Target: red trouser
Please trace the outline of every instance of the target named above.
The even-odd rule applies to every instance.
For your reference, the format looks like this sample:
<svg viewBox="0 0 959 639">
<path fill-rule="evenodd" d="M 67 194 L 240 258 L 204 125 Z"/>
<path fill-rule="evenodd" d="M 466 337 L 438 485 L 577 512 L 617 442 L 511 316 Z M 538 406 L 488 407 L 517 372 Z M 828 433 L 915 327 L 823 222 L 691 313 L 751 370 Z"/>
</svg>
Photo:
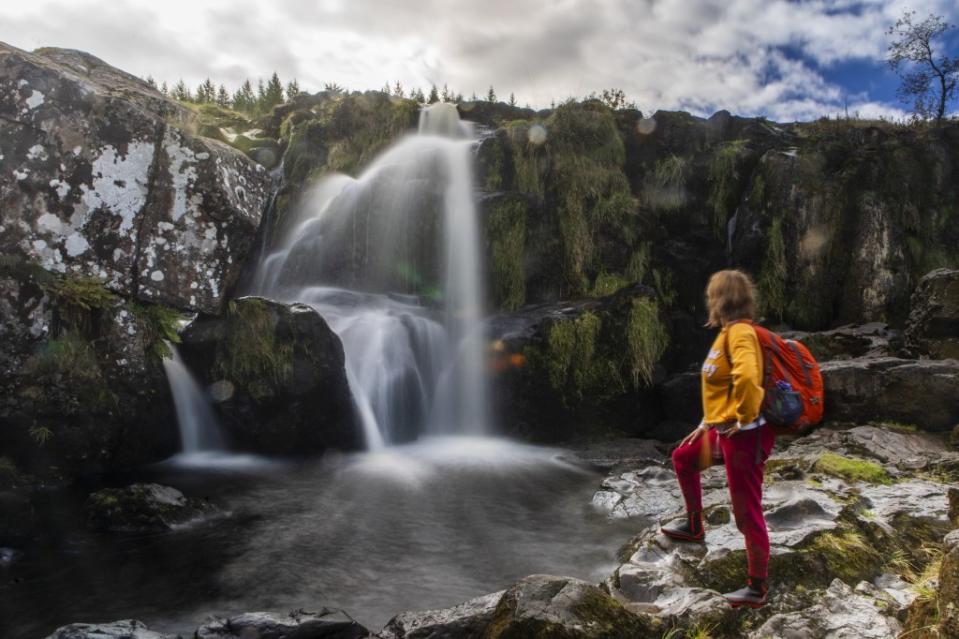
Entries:
<svg viewBox="0 0 959 639">
<path fill-rule="evenodd" d="M 764 464 L 773 447 L 775 436 L 771 427 L 765 425 L 751 430 L 739 432 L 729 438 L 720 435 L 712 428 L 693 443 L 677 448 L 672 455 L 674 467 L 685 501 L 688 512 L 702 512 L 702 494 L 700 472 L 710 466 L 724 462 L 735 521 L 738 529 L 745 537 L 749 577 L 766 579 L 767 575 L 769 552 L 768 534 L 762 508 L 762 489 Z M 717 441 L 722 454 L 722 459 L 715 458 Z"/>
</svg>

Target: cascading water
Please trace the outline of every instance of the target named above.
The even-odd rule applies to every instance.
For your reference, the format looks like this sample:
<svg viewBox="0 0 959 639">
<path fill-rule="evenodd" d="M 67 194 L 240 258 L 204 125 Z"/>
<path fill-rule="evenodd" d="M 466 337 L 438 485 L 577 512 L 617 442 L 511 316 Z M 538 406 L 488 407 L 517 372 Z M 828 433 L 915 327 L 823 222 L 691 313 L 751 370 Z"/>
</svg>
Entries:
<svg viewBox="0 0 959 639">
<path fill-rule="evenodd" d="M 487 395 L 484 369 L 483 298 L 478 229 L 472 191 L 472 135 L 453 105 L 441 103 L 422 109 L 418 133 L 405 138 L 379 156 L 358 179 L 338 174 L 324 178 L 315 188 L 273 253 L 262 261 L 253 287 L 255 293 L 283 301 L 308 303 L 317 309 L 343 341 L 347 372 L 369 448 L 414 438 L 421 433 L 482 435 L 488 426 Z"/>
<path fill-rule="evenodd" d="M 175 345 L 167 342 L 171 354 L 162 361 L 174 401 L 181 436 L 182 456 L 189 456 L 205 453 L 225 451 L 225 447 L 217 419 L 210 401 L 181 358 Z"/>
</svg>

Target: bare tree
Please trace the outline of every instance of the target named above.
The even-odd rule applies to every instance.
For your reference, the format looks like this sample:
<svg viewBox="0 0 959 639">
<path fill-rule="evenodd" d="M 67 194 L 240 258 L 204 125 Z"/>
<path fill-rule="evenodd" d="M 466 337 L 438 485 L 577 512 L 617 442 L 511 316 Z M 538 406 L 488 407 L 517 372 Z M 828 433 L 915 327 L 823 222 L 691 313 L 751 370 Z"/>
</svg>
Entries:
<svg viewBox="0 0 959 639">
<path fill-rule="evenodd" d="M 953 58 L 935 49 L 937 39 L 955 27 L 939 16 L 931 14 L 920 22 L 915 22 L 915 11 L 907 11 L 886 33 L 893 38 L 888 47 L 888 64 L 900 76 L 902 83 L 897 92 L 903 101 L 912 101 L 914 114 L 923 118 L 934 117 L 937 123 L 941 122 L 948 102 L 955 97 L 959 75 L 959 57 Z"/>
</svg>

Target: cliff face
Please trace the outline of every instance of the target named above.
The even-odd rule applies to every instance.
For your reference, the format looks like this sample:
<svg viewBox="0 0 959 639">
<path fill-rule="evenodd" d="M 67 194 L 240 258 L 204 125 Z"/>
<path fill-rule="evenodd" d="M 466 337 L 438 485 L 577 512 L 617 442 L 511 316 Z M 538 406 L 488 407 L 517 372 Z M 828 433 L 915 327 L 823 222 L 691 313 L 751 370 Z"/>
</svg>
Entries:
<svg viewBox="0 0 959 639">
<path fill-rule="evenodd" d="M 529 120 L 506 120 L 480 145 L 480 185 L 484 187 L 491 285 L 496 305 L 508 311 L 527 303 L 603 294 L 634 281 L 654 286 L 667 308 L 701 314 L 703 285 L 711 272 L 727 266 L 743 267 L 757 278 L 766 319 L 814 330 L 845 322 L 882 320 L 901 325 L 908 312 L 908 298 L 920 277 L 934 267 L 954 267 L 959 259 L 959 184 L 955 168 L 959 153 L 959 127 L 951 125 L 936 129 L 912 129 L 882 124 L 823 122 L 786 126 L 719 113 L 706 120 L 679 113 L 658 112 L 646 120 L 637 112 L 611 112 L 599 103 L 568 104 Z"/>
</svg>

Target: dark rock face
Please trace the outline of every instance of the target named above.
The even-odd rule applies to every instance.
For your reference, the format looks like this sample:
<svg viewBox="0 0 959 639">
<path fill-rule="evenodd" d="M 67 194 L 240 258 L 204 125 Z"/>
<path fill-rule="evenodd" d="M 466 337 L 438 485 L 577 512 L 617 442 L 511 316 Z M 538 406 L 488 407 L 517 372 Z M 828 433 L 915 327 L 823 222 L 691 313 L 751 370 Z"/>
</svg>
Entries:
<svg viewBox="0 0 959 639">
<path fill-rule="evenodd" d="M 82 623 L 72 624 L 59 628 L 45 639 L 181 639 L 179 635 L 170 635 L 151 631 L 142 622 L 134 620 L 124 620 L 107 623 L 99 624 Z"/>
<path fill-rule="evenodd" d="M 188 498 L 174 488 L 151 483 L 133 485 L 117 489 L 103 489 L 90 495 L 86 505 L 88 523 L 93 529 L 117 532 L 161 532 L 171 530 L 174 526 L 216 513 L 216 508 L 209 502 Z"/>
<path fill-rule="evenodd" d="M 890 420 L 916 425 L 928 430 L 949 431 L 959 422 L 959 361 L 908 360 L 885 357 L 826 362 L 822 366 L 826 395 L 826 418 L 830 420 L 857 422 Z"/>
<path fill-rule="evenodd" d="M 224 317 L 200 316 L 184 331 L 181 349 L 184 358 L 206 383 L 210 384 L 227 432 L 241 448 L 263 452 L 286 453 L 319 451 L 329 447 L 353 449 L 363 446 L 361 430 L 356 420 L 345 370 L 342 344 L 323 319 L 310 307 L 299 304 L 286 305 L 261 298 L 246 297 L 231 301 Z"/>
<path fill-rule="evenodd" d="M 900 332 L 890 329 L 885 323 L 875 322 L 861 325 L 848 325 L 822 332 L 803 332 L 795 331 L 780 333 L 783 338 L 796 340 L 804 344 L 819 362 L 832 360 L 895 355 L 903 347 Z"/>
<path fill-rule="evenodd" d="M 31 54 L 0 43 L 0 151 L 5 169 L 0 175 L 0 204 L 4 213 L 0 250 L 7 254 L 21 254 L 53 272 L 79 272 L 105 280 L 110 290 L 146 301 L 209 312 L 218 311 L 247 254 L 268 197 L 269 179 L 265 170 L 225 144 L 188 135 L 177 127 L 187 119 L 184 110 L 139 80 L 89 55 L 73 51 L 50 49 Z"/>
<path fill-rule="evenodd" d="M 907 345 L 919 354 L 936 359 L 954 358 L 959 360 L 959 270 L 938 269 L 928 274 L 921 279 L 912 299 L 912 309 L 909 316 L 906 334 Z"/>
<path fill-rule="evenodd" d="M 297 610 L 286 614 L 263 612 L 244 613 L 230 618 L 212 618 L 198 628 L 195 634 L 196 639 L 246 639 L 251 636 L 260 639 L 358 639 L 371 636 L 367 630 L 342 611 L 323 608 L 319 613 Z"/>
<path fill-rule="evenodd" d="M 494 318 L 490 331 L 494 344 L 492 367 L 494 371 L 493 383 L 500 423 L 510 434 L 537 441 L 558 441 L 614 428 L 636 435 L 657 421 L 657 403 L 649 385 L 662 376 L 661 361 L 669 344 L 667 325 L 651 290 L 642 286 L 627 287 L 610 297 L 522 308 L 515 313 Z"/>
</svg>

